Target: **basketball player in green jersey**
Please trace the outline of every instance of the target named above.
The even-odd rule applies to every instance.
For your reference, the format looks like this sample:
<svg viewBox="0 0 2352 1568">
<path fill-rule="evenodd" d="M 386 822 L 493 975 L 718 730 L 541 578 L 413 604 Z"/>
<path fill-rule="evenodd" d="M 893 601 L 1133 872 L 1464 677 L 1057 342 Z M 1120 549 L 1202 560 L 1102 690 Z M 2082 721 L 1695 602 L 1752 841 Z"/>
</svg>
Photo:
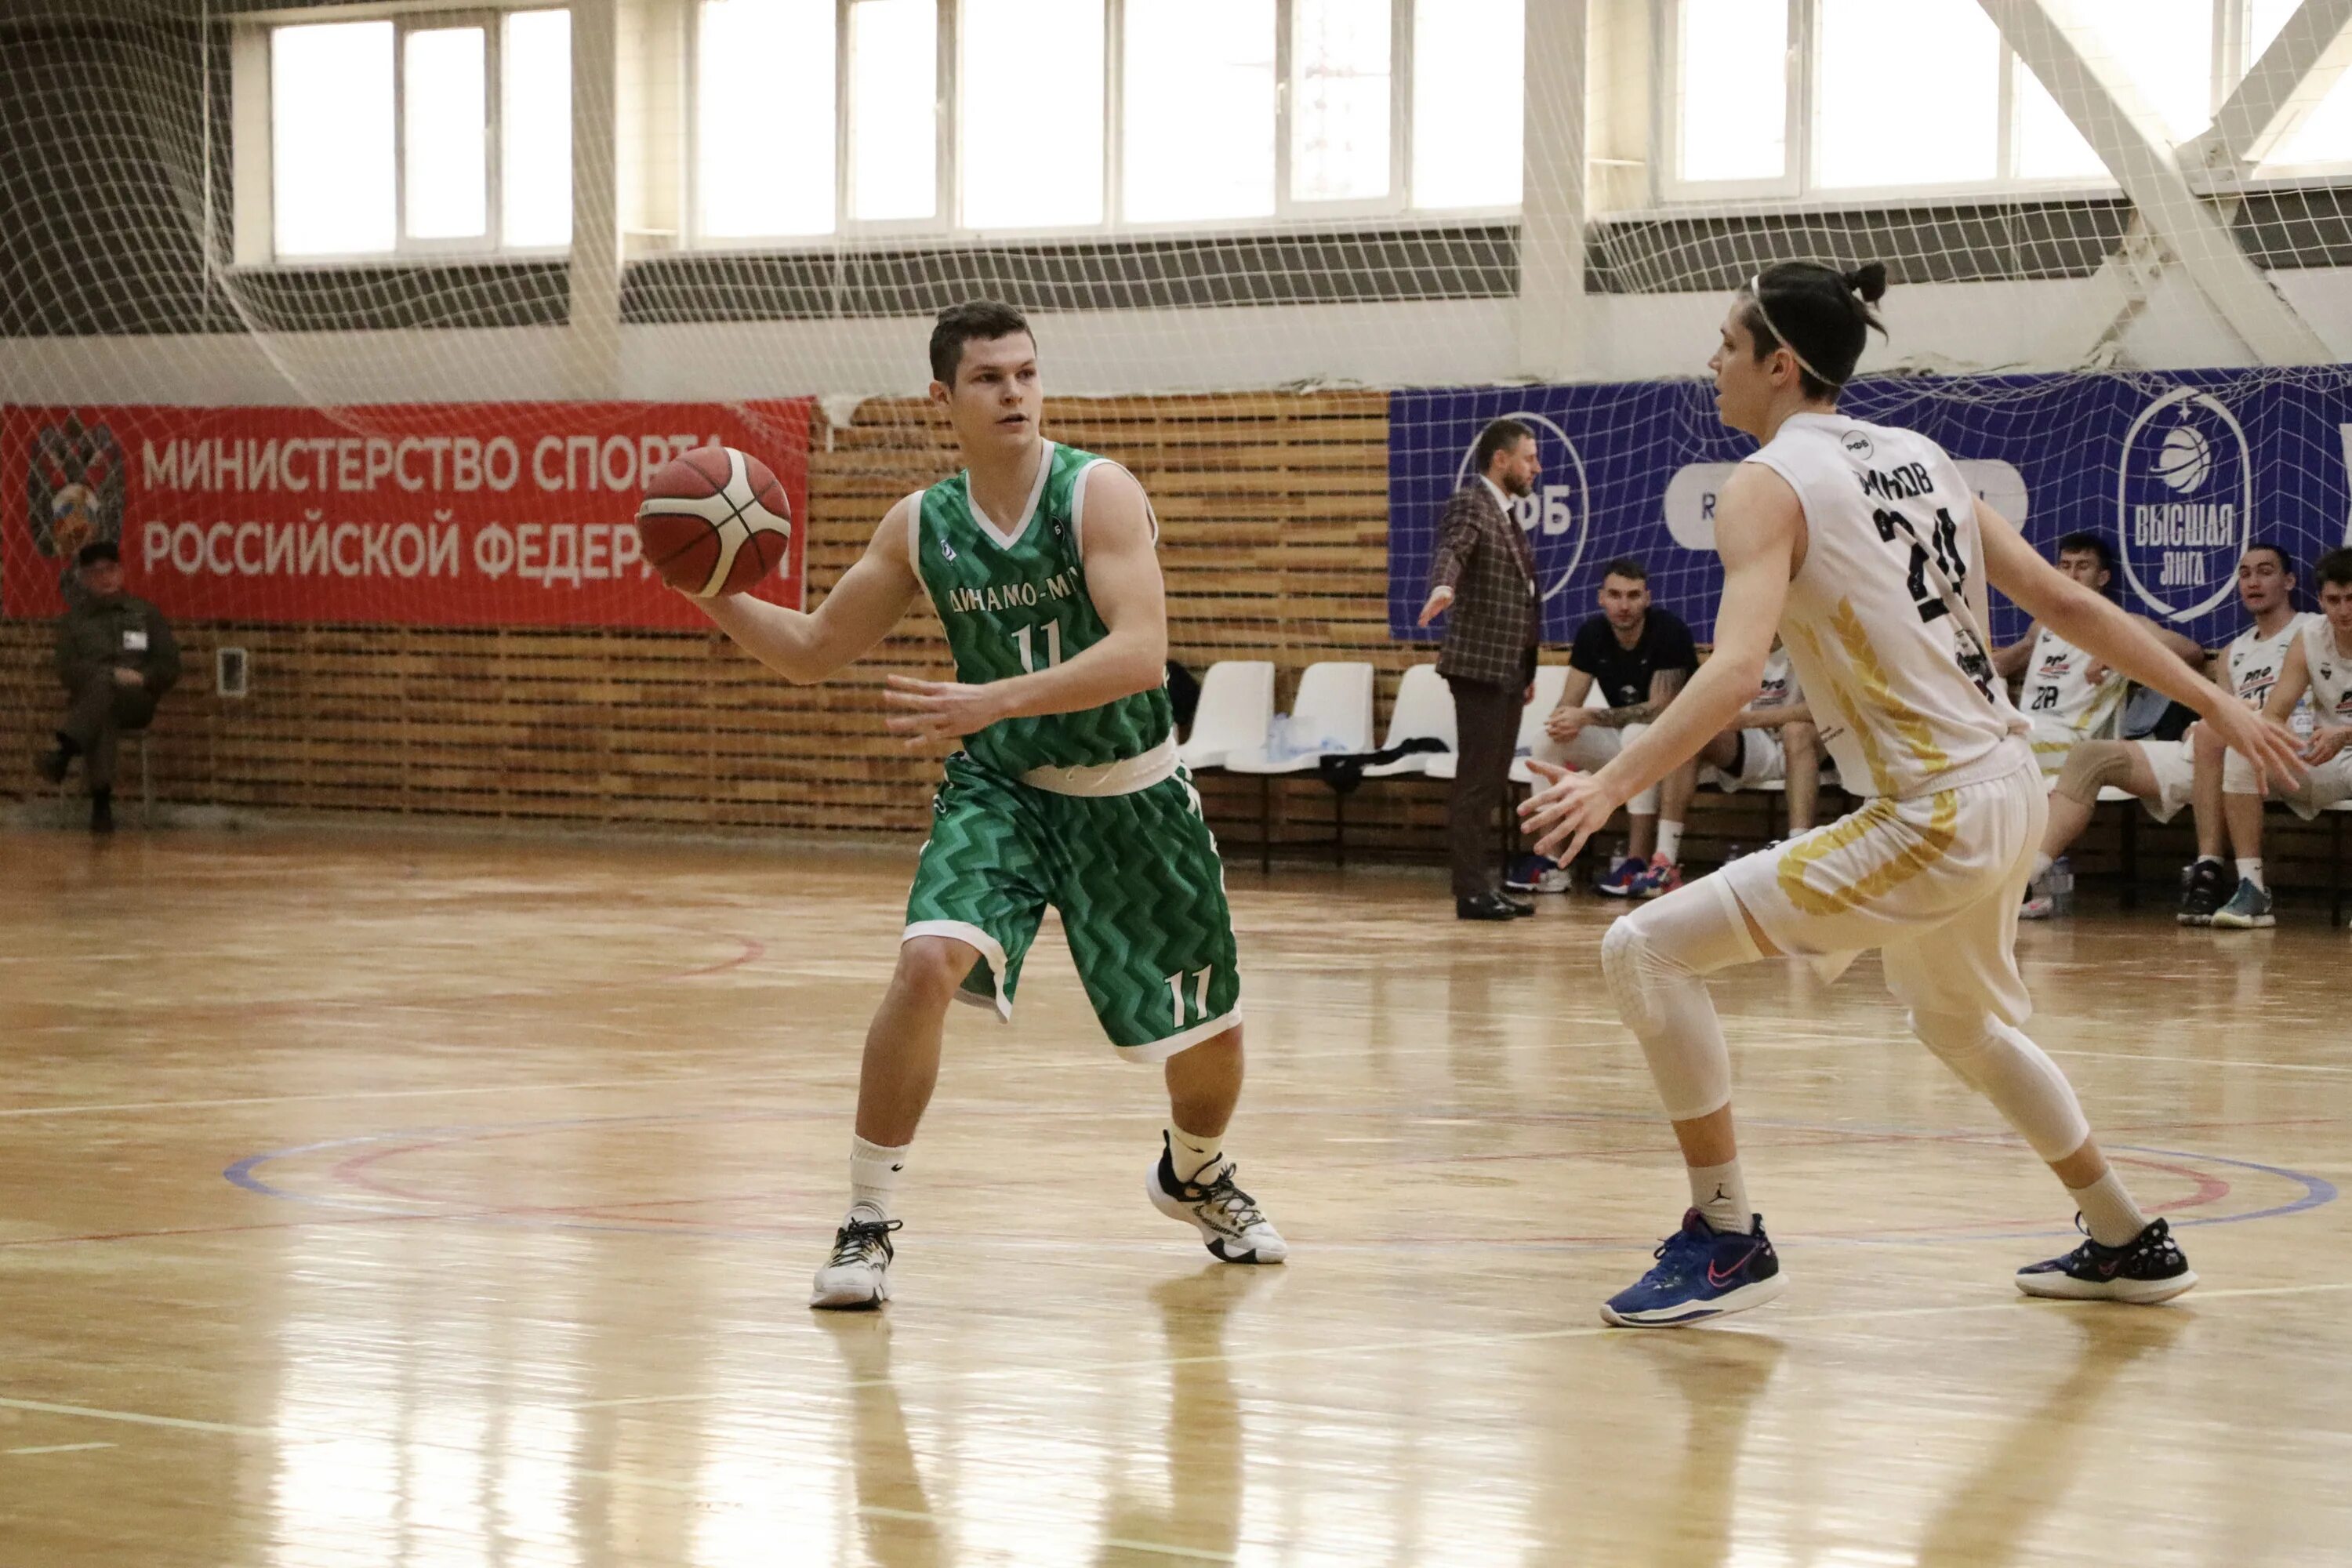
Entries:
<svg viewBox="0 0 2352 1568">
<path fill-rule="evenodd" d="M 933 828 L 918 864 L 896 972 L 866 1037 L 850 1170 L 852 1204 L 811 1294 L 815 1308 L 870 1308 L 887 1299 L 896 1186 L 936 1079 L 950 1000 L 979 1003 L 1009 1021 L 1023 962 L 1048 903 L 1059 909 L 1072 955 L 1097 1017 L 1120 1057 L 1163 1065 L 1171 1113 L 1146 1191 L 1157 1208 L 1196 1227 L 1213 1256 L 1231 1263 L 1280 1263 L 1287 1246 L 1238 1184 L 1221 1142 L 1244 1081 L 1236 951 L 1217 851 L 1177 752 L 1165 682 L 1166 622 L 1154 517 L 1139 482 L 1117 463 L 1045 439 L 1035 343 L 1025 319 L 1010 306 L 980 301 L 941 311 L 930 338 L 931 400 L 947 414 L 968 468 L 892 506 L 865 553 L 810 615 L 740 595 L 697 602 L 738 645 L 793 682 L 820 681 L 866 654 L 926 593 L 945 627 L 958 679 L 947 683 L 890 678 L 888 728 L 915 748 L 961 739 L 935 798 Z"/>
</svg>

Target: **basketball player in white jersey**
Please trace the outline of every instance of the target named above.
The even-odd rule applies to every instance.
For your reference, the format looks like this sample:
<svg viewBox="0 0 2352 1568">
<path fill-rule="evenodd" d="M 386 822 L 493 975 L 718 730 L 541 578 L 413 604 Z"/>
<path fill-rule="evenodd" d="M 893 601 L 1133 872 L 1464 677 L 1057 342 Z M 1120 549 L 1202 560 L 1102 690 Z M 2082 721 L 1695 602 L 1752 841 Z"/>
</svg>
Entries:
<svg viewBox="0 0 2352 1568">
<path fill-rule="evenodd" d="M 2302 757 L 2311 770 L 2299 789 L 2270 794 L 2306 819 L 2352 795 L 2352 547 L 2322 555 L 2315 570 L 2321 614 L 2300 616 L 2263 706 L 2272 721 L 2288 724 L 2306 700 L 2314 728 Z M 2233 751 L 2225 753 L 2223 809 L 2240 879 L 2233 895 L 2211 918 L 2217 929 L 2256 929 L 2276 923 L 2262 866 L 2263 795 L 2246 760 Z"/>
<path fill-rule="evenodd" d="M 2149 1302 L 2177 1296 L 2196 1279 L 2163 1221 L 2147 1219 L 2103 1154 L 2063 1073 L 2019 1027 L 2032 1010 L 2012 953 L 2017 909 L 2044 814 L 2044 794 L 2020 716 L 1991 670 L 1984 632 L 1989 582 L 2079 648 L 2197 709 L 2267 777 L 2300 779 L 2292 737 L 2200 679 L 2109 601 L 2055 571 L 1975 494 L 1945 451 L 1921 435 L 1840 416 L 1836 395 L 1857 362 L 1885 282 L 1882 266 L 1843 274 L 1813 262 L 1769 267 L 1736 296 L 1711 363 L 1722 420 L 1764 443 L 1720 492 L 1716 542 L 1726 571 L 1712 657 L 1647 732 L 1596 773 L 1541 768 L 1549 783 L 1522 807 L 1543 852 L 1571 857 L 1624 800 L 1696 752 L 1754 693 L 1777 627 L 1846 786 L 1872 796 L 1854 815 L 1712 874 L 1617 921 L 1601 944 L 1605 983 L 1643 1049 L 1689 1168 L 1692 1206 L 1647 1275 L 1603 1306 L 1604 1321 L 1627 1326 L 1677 1326 L 1760 1305 L 1779 1294 L 1786 1279 L 1744 1186 L 1730 1109 L 1728 1053 L 1704 976 L 1763 956 L 1801 955 L 1832 976 L 1862 949 L 1880 948 L 1887 982 L 1922 1042 L 1995 1106 L 2066 1187 L 2088 1237 L 2073 1253 L 2019 1271 L 2026 1293 Z"/>
<path fill-rule="evenodd" d="M 2075 748 L 2060 770 L 2050 797 L 2049 818 L 2032 872 L 2036 881 L 2089 826 L 2103 787 L 2116 787 L 2140 799 L 2158 822 L 2168 821 L 2185 804 L 2193 805 L 2199 856 L 2184 876 L 2177 919 L 2184 925 L 2209 925 L 2233 886 L 2222 865 L 2226 837 L 2222 800 L 2222 743 L 2199 725 L 2179 741 L 2086 741 Z M 2210 672 L 2212 680 L 2250 708 L 2262 709 L 2302 618 L 2291 605 L 2294 577 L 2283 548 L 2258 542 L 2246 548 L 2237 566 L 2238 595 L 2254 624 L 2232 641 Z M 2036 899 L 2025 906 L 2025 918 L 2045 918 L 2049 901 Z"/>
<path fill-rule="evenodd" d="M 2087 740 L 2111 738 L 2120 717 L 2129 683 L 2050 628 L 2035 623 L 2022 640 L 1993 652 L 1994 668 L 2007 681 L 2023 679 L 2018 704 L 2031 724 L 2028 738 L 2042 773 L 2054 776 L 2076 747 Z M 2094 531 L 2079 531 L 2062 535 L 2055 551 L 2058 571 L 2103 595 L 2113 576 L 2112 551 L 2105 539 Z M 2206 653 L 2194 640 L 2137 614 L 2132 617 L 2196 671 L 2203 671 Z"/>
<path fill-rule="evenodd" d="M 1777 638 L 1765 663 L 1759 692 L 1735 718 L 1731 726 L 1706 743 L 1700 752 L 1698 780 L 1727 792 L 1759 788 L 1777 782 L 1783 784 L 1788 837 L 1794 837 L 1812 828 L 1818 803 L 1820 771 L 1820 737 L 1786 647 Z"/>
</svg>

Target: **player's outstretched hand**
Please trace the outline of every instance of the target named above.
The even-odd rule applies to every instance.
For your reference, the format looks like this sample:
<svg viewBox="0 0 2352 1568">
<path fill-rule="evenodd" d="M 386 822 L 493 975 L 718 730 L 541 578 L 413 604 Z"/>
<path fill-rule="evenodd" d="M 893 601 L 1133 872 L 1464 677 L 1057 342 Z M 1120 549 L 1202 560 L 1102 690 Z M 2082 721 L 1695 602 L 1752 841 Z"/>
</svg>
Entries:
<svg viewBox="0 0 2352 1568">
<path fill-rule="evenodd" d="M 889 676 L 884 700 L 894 710 L 885 721 L 888 731 L 906 738 L 908 750 L 918 750 L 976 732 L 1001 718 L 990 686 L 922 680 L 898 675 Z"/>
<path fill-rule="evenodd" d="M 2225 701 L 2203 721 L 2212 726 L 2226 747 L 2242 754 L 2254 769 L 2265 790 L 2290 792 L 2300 785 L 2307 773 L 2301 742 L 2290 729 L 2255 710 Z"/>
<path fill-rule="evenodd" d="M 1595 775 L 1570 770 L 1548 762 L 1530 759 L 1530 769 L 1549 783 L 1518 807 L 1524 827 L 1539 835 L 1535 851 L 1563 864 L 1572 860 L 1591 837 L 1607 824 L 1616 806 Z"/>
</svg>

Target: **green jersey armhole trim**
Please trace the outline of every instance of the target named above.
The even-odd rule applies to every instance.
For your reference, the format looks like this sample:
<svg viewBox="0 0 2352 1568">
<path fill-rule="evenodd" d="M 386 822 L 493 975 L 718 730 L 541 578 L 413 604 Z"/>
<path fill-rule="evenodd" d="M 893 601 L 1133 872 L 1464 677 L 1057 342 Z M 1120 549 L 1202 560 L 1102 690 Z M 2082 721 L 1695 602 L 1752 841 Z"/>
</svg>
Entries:
<svg viewBox="0 0 2352 1568">
<path fill-rule="evenodd" d="M 928 493 L 928 487 L 911 493 L 904 501 L 908 510 L 908 543 L 910 568 L 919 586 L 928 595 L 929 589 L 922 568 L 921 551 L 922 528 L 921 518 Z"/>
<path fill-rule="evenodd" d="M 1087 482 L 1095 468 L 1107 464 L 1133 478 L 1132 471 L 1110 458 L 1095 456 L 1080 468 L 1073 481 L 1070 507 L 1073 544 L 1082 564 L 1084 560 L 1083 517 Z M 1144 498 L 1151 542 L 1155 549 L 1160 537 L 1160 529 L 1155 511 L 1146 493 Z"/>
<path fill-rule="evenodd" d="M 1008 552 L 1016 547 L 1033 525 L 1051 478 L 1057 443 L 1041 437 L 1041 451 L 1036 479 L 1021 517 L 1013 531 L 1008 534 L 1000 531 L 979 502 L 967 468 L 962 499 L 967 514 L 977 529 L 1002 549 Z"/>
</svg>

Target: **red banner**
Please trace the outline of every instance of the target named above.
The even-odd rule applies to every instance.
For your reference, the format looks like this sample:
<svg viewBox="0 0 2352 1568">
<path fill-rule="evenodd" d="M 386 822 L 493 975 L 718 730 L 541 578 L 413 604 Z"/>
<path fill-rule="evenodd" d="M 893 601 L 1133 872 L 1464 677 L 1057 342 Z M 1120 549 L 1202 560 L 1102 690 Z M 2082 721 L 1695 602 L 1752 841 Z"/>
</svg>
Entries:
<svg viewBox="0 0 2352 1568">
<path fill-rule="evenodd" d="M 797 607 L 803 601 L 811 400 L 793 399 L 733 404 L 488 404 L 342 407 L 0 407 L 0 612 L 16 618 L 56 616 L 76 550 L 94 539 L 119 542 L 129 589 L 175 619 L 294 623 L 688 627 L 708 624 L 642 562 L 632 518 L 650 473 L 683 451 L 704 445 L 731 446 L 766 461 L 786 489 L 794 524 L 786 564 L 757 590 L 759 596 Z"/>
</svg>

